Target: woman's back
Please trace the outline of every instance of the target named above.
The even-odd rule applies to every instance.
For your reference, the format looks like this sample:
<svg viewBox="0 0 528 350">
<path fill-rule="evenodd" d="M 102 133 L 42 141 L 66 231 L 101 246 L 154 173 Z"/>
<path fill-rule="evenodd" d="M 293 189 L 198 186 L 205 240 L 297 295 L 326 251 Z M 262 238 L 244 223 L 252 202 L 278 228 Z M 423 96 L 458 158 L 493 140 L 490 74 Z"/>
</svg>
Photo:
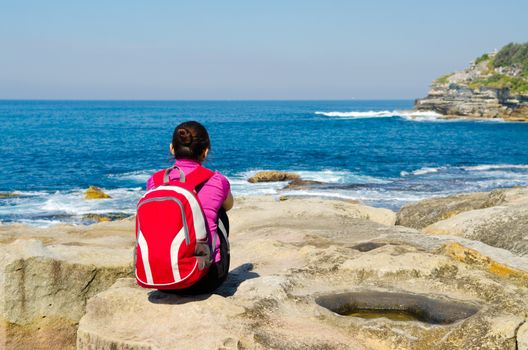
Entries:
<svg viewBox="0 0 528 350">
<path fill-rule="evenodd" d="M 220 241 L 217 236 L 217 228 L 218 212 L 229 195 L 230 191 L 230 184 L 227 178 L 219 172 L 215 171 L 213 176 L 200 187 L 198 193 L 198 198 L 204 211 L 209 229 L 210 233 L 209 242 L 217 242 L 214 248 L 213 261 L 216 262 L 220 261 L 220 253 L 219 249 Z M 198 167 L 201 166 L 200 162 L 189 159 L 178 159 L 174 165 L 181 169 L 186 176 Z M 169 179 L 179 179 L 180 175 L 178 169 L 173 169 L 169 174 Z M 147 182 L 147 190 L 153 189 L 154 185 L 153 177 L 150 177 Z"/>
</svg>

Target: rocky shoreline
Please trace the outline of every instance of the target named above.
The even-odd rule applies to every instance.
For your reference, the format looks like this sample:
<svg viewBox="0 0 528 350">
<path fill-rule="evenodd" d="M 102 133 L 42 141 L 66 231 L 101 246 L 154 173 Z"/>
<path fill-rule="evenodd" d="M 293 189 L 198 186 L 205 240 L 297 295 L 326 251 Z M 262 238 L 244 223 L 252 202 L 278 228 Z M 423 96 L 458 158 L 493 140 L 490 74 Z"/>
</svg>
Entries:
<svg viewBox="0 0 528 350">
<path fill-rule="evenodd" d="M 45 229 L 38 229 L 16 224 L 0 226 L 0 257 L 2 269 L 0 276 L 0 349 L 15 349 L 230 349 L 528 349 L 528 217 L 528 188 L 513 188 L 484 193 L 465 194 L 422 201 L 405 207 L 398 213 L 351 202 L 316 198 L 292 198 L 254 197 L 240 198 L 230 215 L 232 263 L 229 278 L 213 295 L 178 296 L 137 288 L 132 277 L 132 247 L 134 243 L 134 220 L 128 219 L 80 227 L 60 225 Z"/>
<path fill-rule="evenodd" d="M 435 111 L 447 119 L 464 118 L 490 118 L 503 119 L 507 121 L 528 121 L 528 60 L 526 52 L 528 52 L 528 44 L 512 44 L 504 46 L 499 52 L 485 54 L 473 61 L 468 68 L 440 77 L 433 82 L 427 97 L 415 100 L 415 108 L 419 111 Z"/>
</svg>

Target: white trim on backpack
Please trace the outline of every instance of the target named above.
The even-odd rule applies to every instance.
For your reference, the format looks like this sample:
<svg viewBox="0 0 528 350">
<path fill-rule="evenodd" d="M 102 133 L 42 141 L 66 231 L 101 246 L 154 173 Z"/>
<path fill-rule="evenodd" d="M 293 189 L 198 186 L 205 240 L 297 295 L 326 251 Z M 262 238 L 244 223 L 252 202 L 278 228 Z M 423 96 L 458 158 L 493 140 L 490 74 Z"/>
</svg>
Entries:
<svg viewBox="0 0 528 350">
<path fill-rule="evenodd" d="M 140 228 L 138 226 L 138 239 L 137 237 L 138 244 L 140 248 L 141 255 L 144 268 L 147 281 L 147 283 L 152 284 L 153 282 L 152 272 L 151 272 L 149 260 L 148 246 L 146 241 L 142 233 Z"/>
<path fill-rule="evenodd" d="M 182 228 L 175 237 L 172 243 L 171 242 L 170 252 L 171 262 L 174 280 L 176 282 L 178 282 L 182 280 L 179 270 L 178 263 L 178 255 L 179 249 L 182 243 L 185 239 L 185 234 L 183 226 Z"/>
</svg>

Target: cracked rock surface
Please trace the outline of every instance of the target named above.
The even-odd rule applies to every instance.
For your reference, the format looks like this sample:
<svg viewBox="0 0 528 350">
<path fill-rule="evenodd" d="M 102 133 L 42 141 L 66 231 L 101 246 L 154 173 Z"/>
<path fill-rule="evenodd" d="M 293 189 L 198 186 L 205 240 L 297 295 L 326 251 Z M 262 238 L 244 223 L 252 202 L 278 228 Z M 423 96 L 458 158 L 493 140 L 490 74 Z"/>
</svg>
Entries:
<svg viewBox="0 0 528 350">
<path fill-rule="evenodd" d="M 426 235 L 414 229 L 383 224 L 380 218 L 389 213 L 351 203 L 317 199 L 289 199 L 281 202 L 265 197 L 239 200 L 235 209 L 230 213 L 232 261 L 229 279 L 212 295 L 187 296 L 175 295 L 138 288 L 132 278 L 119 279 L 111 288 L 92 297 L 80 322 L 77 337 L 77 349 L 165 349 L 186 348 L 209 349 L 515 349 L 525 346 L 528 291 L 528 258 L 463 237 Z M 380 293 L 396 293 L 406 300 L 437 300 L 443 303 L 462 303 L 476 309 L 476 313 L 448 324 L 434 324 L 417 320 L 394 320 L 377 316 L 373 309 L 369 318 L 341 315 L 315 303 L 318 297 L 351 292 L 366 295 Z"/>
<path fill-rule="evenodd" d="M 111 286 L 118 278 L 130 276 L 132 269 L 131 249 L 133 241 L 130 220 L 119 223 L 108 223 L 87 227 L 57 226 L 47 229 L 30 228 L 22 225 L 0 225 L 0 349 L 75 349 L 76 332 L 79 319 L 83 316 L 87 300 L 91 297 Z"/>
</svg>

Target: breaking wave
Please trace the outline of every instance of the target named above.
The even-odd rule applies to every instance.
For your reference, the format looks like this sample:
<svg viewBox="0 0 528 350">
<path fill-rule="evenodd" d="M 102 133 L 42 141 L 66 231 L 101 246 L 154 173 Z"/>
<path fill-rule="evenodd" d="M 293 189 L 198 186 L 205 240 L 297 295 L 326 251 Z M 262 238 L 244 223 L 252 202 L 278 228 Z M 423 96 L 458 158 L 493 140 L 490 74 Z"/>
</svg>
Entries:
<svg viewBox="0 0 528 350">
<path fill-rule="evenodd" d="M 432 121 L 443 120 L 439 119 L 442 115 L 433 111 L 409 111 L 395 110 L 391 111 L 387 110 L 379 111 L 370 111 L 357 111 L 343 112 L 337 111 L 325 112 L 319 111 L 315 112 L 316 115 L 320 115 L 328 117 L 347 119 L 381 118 L 399 117 L 410 120 L 419 121 Z"/>
</svg>

